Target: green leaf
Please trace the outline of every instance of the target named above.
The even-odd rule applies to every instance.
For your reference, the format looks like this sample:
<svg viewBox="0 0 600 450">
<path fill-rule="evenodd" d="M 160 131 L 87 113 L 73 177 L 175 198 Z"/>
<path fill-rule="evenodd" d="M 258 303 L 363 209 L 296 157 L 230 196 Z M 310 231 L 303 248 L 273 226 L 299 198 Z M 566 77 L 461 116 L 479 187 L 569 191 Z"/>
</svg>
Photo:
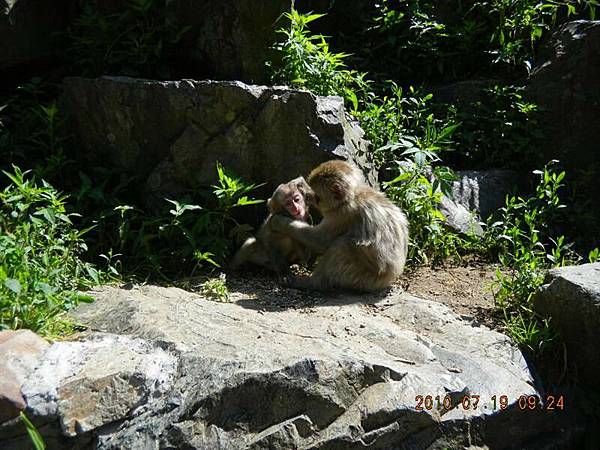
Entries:
<svg viewBox="0 0 600 450">
<path fill-rule="evenodd" d="M 51 295 L 54 293 L 54 289 L 48 284 L 43 282 L 36 282 L 35 284 L 35 288 L 40 291 L 44 293 L 47 296 Z"/>
<path fill-rule="evenodd" d="M 8 289 L 17 294 L 21 294 L 20 293 L 22 289 L 21 283 L 17 279 L 9 278 L 4 281 L 4 284 Z"/>
<path fill-rule="evenodd" d="M 45 450 L 46 446 L 44 441 L 40 433 L 25 414 L 22 410 L 20 413 L 21 420 L 24 422 L 29 436 L 35 449 L 36 450 Z"/>
<path fill-rule="evenodd" d="M 75 300 L 78 302 L 89 303 L 93 303 L 95 300 L 95 298 L 91 296 L 90 295 L 77 293 L 76 295 L 75 293 Z"/>
</svg>

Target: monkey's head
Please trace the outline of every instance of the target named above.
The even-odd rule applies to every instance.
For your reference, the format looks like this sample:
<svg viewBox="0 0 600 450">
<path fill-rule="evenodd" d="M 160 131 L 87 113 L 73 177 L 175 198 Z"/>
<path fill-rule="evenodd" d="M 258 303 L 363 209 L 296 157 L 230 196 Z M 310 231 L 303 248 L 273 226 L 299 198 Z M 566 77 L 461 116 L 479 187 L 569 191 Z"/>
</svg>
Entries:
<svg viewBox="0 0 600 450">
<path fill-rule="evenodd" d="M 314 203 L 323 215 L 338 208 L 354 198 L 354 191 L 357 186 L 365 183 L 364 177 L 358 168 L 344 161 L 336 160 L 332 160 L 323 163 L 313 169 L 308 178 L 308 182 L 314 193 Z"/>
<path fill-rule="evenodd" d="M 280 184 L 274 192 L 272 196 L 267 202 L 268 209 L 272 214 L 285 213 L 289 215 L 293 219 L 306 221 L 308 216 L 308 204 L 312 202 L 314 195 L 313 191 L 303 177 L 299 177 L 287 183 Z"/>
</svg>

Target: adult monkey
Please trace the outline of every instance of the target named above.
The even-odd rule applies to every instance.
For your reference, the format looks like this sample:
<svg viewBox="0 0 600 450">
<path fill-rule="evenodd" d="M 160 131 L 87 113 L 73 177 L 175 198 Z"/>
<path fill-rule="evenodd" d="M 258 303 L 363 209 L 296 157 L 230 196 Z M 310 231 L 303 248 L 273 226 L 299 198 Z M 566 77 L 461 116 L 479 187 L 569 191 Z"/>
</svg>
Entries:
<svg viewBox="0 0 600 450">
<path fill-rule="evenodd" d="M 307 279 L 297 279 L 293 285 L 321 290 L 337 287 L 366 291 L 378 290 L 388 286 L 403 272 L 408 248 L 408 223 L 404 213 L 380 192 L 367 185 L 358 168 L 344 161 L 333 160 L 321 164 L 310 173 L 307 181 L 314 193 L 314 202 L 324 219 L 315 227 L 304 222 L 280 216 L 273 217 L 273 228 L 285 232 L 316 254 L 321 256 L 311 277 Z"/>
<path fill-rule="evenodd" d="M 249 237 L 240 248 L 232 260 L 230 267 L 234 270 L 247 263 L 251 263 L 266 267 L 281 275 L 287 272 L 291 263 L 306 263 L 312 256 L 308 249 L 288 235 L 275 230 L 272 225 L 273 218 L 277 215 L 282 215 L 306 223 L 309 216 L 309 204 L 312 200 L 313 192 L 303 177 L 298 177 L 287 183 L 280 184 L 267 202 L 269 214 L 257 233 L 256 237 Z"/>
</svg>

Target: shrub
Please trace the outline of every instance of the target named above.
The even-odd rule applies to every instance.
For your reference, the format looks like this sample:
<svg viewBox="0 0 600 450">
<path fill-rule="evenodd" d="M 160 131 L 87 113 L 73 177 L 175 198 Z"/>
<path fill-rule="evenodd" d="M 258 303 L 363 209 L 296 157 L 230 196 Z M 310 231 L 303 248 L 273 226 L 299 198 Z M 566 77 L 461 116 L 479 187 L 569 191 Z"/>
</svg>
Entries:
<svg viewBox="0 0 600 450">
<path fill-rule="evenodd" d="M 537 45 L 545 35 L 558 23 L 577 14 L 581 17 L 595 17 L 598 0 L 479 0 L 466 2 L 459 0 L 442 1 L 426 0 L 383 0 L 367 5 L 354 33 L 341 33 L 333 40 L 341 49 L 351 49 L 356 52 L 354 59 L 355 67 L 362 71 L 367 71 L 376 82 L 392 79 L 404 84 L 437 81 L 447 82 L 453 79 L 467 79 L 475 77 L 526 75 L 536 55 Z"/>
<path fill-rule="evenodd" d="M 11 170 L 12 164 L 27 165 L 32 169 L 39 178 L 50 179 L 62 174 L 68 161 L 64 151 L 64 134 L 62 130 L 63 123 L 56 102 L 53 98 L 54 87 L 39 78 L 33 78 L 18 87 L 16 92 L 1 102 L 0 107 L 0 167 L 7 170 Z"/>
<path fill-rule="evenodd" d="M 78 289 L 100 283 L 106 276 L 91 265 L 81 260 L 81 254 L 87 249 L 81 237 L 85 231 L 76 230 L 71 220 L 74 215 L 66 213 L 65 204 L 66 197 L 61 195 L 46 182 L 37 183 L 34 179 L 25 179 L 25 173 L 15 166 L 13 173 L 4 172 L 12 182 L 0 193 L 1 210 L 0 219 L 0 303 L 0 329 L 28 328 L 43 334 L 51 334 L 68 330 L 68 323 L 61 317 L 63 313 L 82 301 L 90 301 L 90 297 L 78 293 Z"/>
<path fill-rule="evenodd" d="M 502 86 L 497 85 L 483 90 L 480 100 L 457 109 L 451 106 L 449 116 L 462 124 L 454 135 L 456 146 L 462 150 L 455 158 L 459 163 L 473 167 L 497 167 L 517 169 L 532 169 L 546 162 L 542 159 L 541 130 L 538 122 L 539 116 L 539 107 L 524 97 L 524 88 L 511 85 Z M 446 104 L 442 108 L 449 108 Z"/>
<path fill-rule="evenodd" d="M 452 150 L 453 146 L 452 136 L 458 127 L 458 123 L 437 118 L 430 106 L 432 94 L 423 95 L 410 86 L 407 95 L 403 93 L 403 89 L 392 82 L 389 86 L 389 96 L 378 97 L 371 92 L 368 96 L 363 110 L 357 112 L 356 115 L 365 131 L 366 136 L 371 142 L 374 154 L 374 160 L 378 167 L 385 167 L 388 163 L 395 164 L 407 149 L 419 157 L 423 157 L 428 153 L 418 153 L 415 149 L 436 153 Z"/>
<path fill-rule="evenodd" d="M 543 170 L 533 172 L 541 177 L 534 195 L 528 198 L 507 196 L 506 203 L 496 221 L 490 220 L 485 237 L 490 247 L 496 250 L 504 271 L 497 270 L 497 289 L 495 296 L 497 305 L 503 313 L 508 331 L 514 339 L 534 352 L 542 351 L 552 340 L 552 332 L 547 321 L 542 321 L 532 310 L 532 297 L 541 285 L 546 269 L 574 263 L 578 258 L 570 249 L 563 235 L 555 238 L 549 235 L 549 226 L 558 210 L 564 208 L 558 195 L 566 172 L 554 172 L 554 161 L 545 166 Z"/>
<path fill-rule="evenodd" d="M 308 89 L 319 95 L 338 95 L 343 97 L 356 111 L 359 99 L 357 92 L 366 90 L 368 84 L 364 79 L 364 75 L 352 70 L 347 69 L 344 60 L 348 55 L 344 53 L 336 53 L 331 51 L 324 35 L 316 34 L 311 34 L 307 27 L 309 23 L 323 16 L 323 14 L 302 14 L 293 9 L 283 16 L 290 21 L 289 28 L 281 28 L 276 31 L 284 36 L 283 42 L 277 43 L 274 47 L 280 54 L 281 60 L 279 64 L 268 63 L 272 72 L 272 79 L 274 83 L 287 84 L 294 87 Z"/>
<path fill-rule="evenodd" d="M 451 184 L 456 178 L 452 170 L 443 166 L 432 166 L 440 160 L 435 151 L 421 149 L 414 146 L 406 149 L 403 154 L 405 158 L 399 165 L 400 175 L 388 182 L 384 182 L 384 188 L 387 196 L 399 206 L 407 215 L 410 227 L 410 238 L 408 259 L 411 264 L 430 263 L 437 263 L 445 261 L 448 257 L 458 257 L 460 251 L 470 246 L 472 238 L 462 237 L 447 227 L 445 218 L 439 209 L 442 196 L 449 193 Z M 402 141 L 398 144 L 392 144 L 392 146 L 403 145 Z M 407 140 L 408 145 L 415 145 Z"/>
<path fill-rule="evenodd" d="M 220 267 L 228 256 L 235 242 L 241 241 L 247 237 L 251 227 L 235 219 L 235 210 L 264 202 L 247 196 L 257 185 L 245 183 L 217 162 L 217 184 L 208 189 L 197 189 L 178 199 L 165 199 L 166 208 L 157 207 L 151 212 L 135 205 L 123 202 L 122 198 L 126 193 L 129 180 L 116 181 L 112 173 L 104 171 L 99 174 L 97 180 L 83 176 L 84 181 L 79 192 L 75 196 L 78 200 L 80 210 L 88 211 L 97 226 L 89 235 L 95 253 L 112 254 L 112 258 L 119 258 L 124 273 L 134 275 L 139 278 L 156 277 L 169 281 L 178 276 L 189 276 L 202 267 Z M 115 185 L 112 192 L 107 188 Z"/>
<path fill-rule="evenodd" d="M 230 294 L 226 284 L 226 276 L 223 272 L 218 277 L 209 279 L 202 284 L 201 291 L 203 295 L 210 299 L 214 301 L 221 302 L 230 302 Z"/>
</svg>

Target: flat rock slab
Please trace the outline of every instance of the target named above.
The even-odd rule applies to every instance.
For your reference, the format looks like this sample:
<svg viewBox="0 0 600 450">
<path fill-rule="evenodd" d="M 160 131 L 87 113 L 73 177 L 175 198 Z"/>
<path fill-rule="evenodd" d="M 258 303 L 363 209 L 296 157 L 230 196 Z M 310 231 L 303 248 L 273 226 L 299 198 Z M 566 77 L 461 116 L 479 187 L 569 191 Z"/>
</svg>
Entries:
<svg viewBox="0 0 600 450">
<path fill-rule="evenodd" d="M 98 301 L 78 307 L 72 315 L 91 329 L 80 341 L 55 343 L 46 353 L 43 361 L 22 387 L 32 418 L 58 421 L 63 440 L 56 441 L 55 448 L 73 448 L 78 442 L 91 442 L 99 449 L 194 448 L 198 449 L 379 448 L 418 449 L 485 445 L 509 449 L 548 434 L 553 422 L 539 411 L 522 411 L 516 406 L 520 395 L 537 395 L 523 356 L 505 335 L 460 319 L 445 306 L 396 291 L 378 296 L 331 295 L 320 298 L 320 303 L 296 308 L 267 305 L 251 293 L 232 291 L 232 303 L 214 302 L 181 289 L 142 285 L 128 290 L 107 286 L 93 293 Z M 508 408 L 500 410 L 500 396 L 506 396 Z"/>
<path fill-rule="evenodd" d="M 577 265 L 550 270 L 547 275 L 544 284 L 534 299 L 535 310 L 544 316 L 551 317 L 552 322 L 560 331 L 568 347 L 568 358 L 575 363 L 580 380 L 591 386 L 598 386 L 598 374 L 600 370 L 600 361 L 598 329 L 600 329 L 600 263 Z"/>
</svg>

